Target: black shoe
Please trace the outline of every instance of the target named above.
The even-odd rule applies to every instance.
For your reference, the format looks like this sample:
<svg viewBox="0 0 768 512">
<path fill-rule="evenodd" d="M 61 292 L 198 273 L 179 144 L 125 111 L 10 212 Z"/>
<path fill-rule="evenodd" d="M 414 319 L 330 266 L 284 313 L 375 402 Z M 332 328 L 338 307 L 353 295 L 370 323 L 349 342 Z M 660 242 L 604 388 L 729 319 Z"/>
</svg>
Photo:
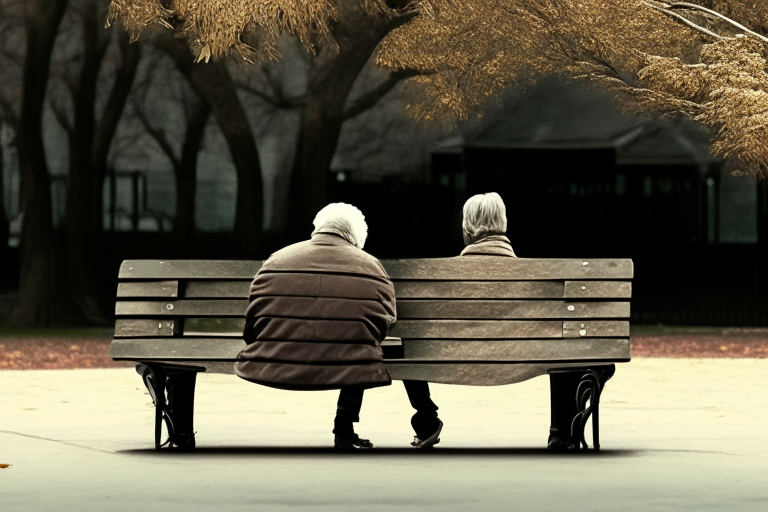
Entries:
<svg viewBox="0 0 768 512">
<path fill-rule="evenodd" d="M 375 447 L 369 440 L 360 438 L 356 433 L 351 436 L 347 436 L 335 435 L 334 444 L 335 449 L 345 450 L 364 449 L 369 449 Z"/>
<path fill-rule="evenodd" d="M 549 435 L 547 449 L 555 451 L 562 451 L 575 450 L 579 449 L 568 439 L 565 439 L 554 435 Z"/>
<path fill-rule="evenodd" d="M 195 437 L 194 432 L 186 434 L 179 434 L 173 433 L 169 434 L 169 448 L 174 448 L 180 450 L 191 450 L 195 448 Z"/>
<path fill-rule="evenodd" d="M 436 444 L 440 442 L 439 436 L 443 427 L 443 422 L 438 419 L 439 424 L 435 432 L 431 435 L 425 439 L 421 439 L 417 436 L 414 437 L 414 441 L 410 443 L 412 447 L 421 448 L 432 448 Z"/>
</svg>

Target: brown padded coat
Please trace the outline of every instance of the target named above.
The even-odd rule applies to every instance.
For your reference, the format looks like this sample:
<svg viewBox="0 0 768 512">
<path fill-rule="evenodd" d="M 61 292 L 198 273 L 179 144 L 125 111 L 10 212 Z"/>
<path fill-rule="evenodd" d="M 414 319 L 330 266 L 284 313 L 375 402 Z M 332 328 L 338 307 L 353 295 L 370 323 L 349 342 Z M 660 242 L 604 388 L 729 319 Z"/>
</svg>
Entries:
<svg viewBox="0 0 768 512">
<path fill-rule="evenodd" d="M 396 319 L 394 288 L 384 269 L 378 260 L 336 235 L 319 232 L 309 240 L 292 245 L 274 253 L 263 265 L 251 285 L 244 334 L 247 345 L 239 354 L 235 369 L 237 375 L 249 381 L 281 389 L 320 390 L 354 387 L 367 388 L 391 384 L 391 379 L 383 363 L 380 344 Z"/>
</svg>

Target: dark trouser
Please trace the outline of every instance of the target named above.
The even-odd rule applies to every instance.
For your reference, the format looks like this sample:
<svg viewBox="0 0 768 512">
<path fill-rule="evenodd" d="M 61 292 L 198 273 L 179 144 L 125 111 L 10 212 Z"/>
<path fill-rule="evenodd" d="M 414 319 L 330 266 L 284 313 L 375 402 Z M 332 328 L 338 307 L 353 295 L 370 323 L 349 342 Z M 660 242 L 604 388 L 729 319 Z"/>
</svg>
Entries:
<svg viewBox="0 0 768 512">
<path fill-rule="evenodd" d="M 550 436 L 559 438 L 563 440 L 569 440 L 571 435 L 571 423 L 577 413 L 576 395 L 576 391 L 581 378 L 581 373 L 574 372 L 572 373 L 550 373 L 551 417 Z"/>
<path fill-rule="evenodd" d="M 433 434 L 438 427 L 437 412 L 438 408 L 431 399 L 427 382 L 419 381 L 403 381 L 411 405 L 417 412 L 412 416 L 411 423 L 418 438 L 424 439 Z M 334 425 L 333 434 L 348 436 L 354 435 L 353 423 L 358 421 L 364 392 L 364 388 L 345 388 L 340 391 Z"/>
<path fill-rule="evenodd" d="M 193 433 L 194 397 L 196 378 L 197 372 L 185 372 L 183 373 L 172 373 L 167 376 L 166 387 L 168 406 L 168 411 L 172 421 L 175 434 L 182 435 Z"/>
<path fill-rule="evenodd" d="M 432 435 L 437 429 L 439 424 L 437 411 L 439 407 L 431 400 L 428 382 L 422 381 L 418 381 L 404 380 L 403 382 L 411 405 L 417 412 L 411 417 L 411 424 L 417 436 L 421 439 L 425 439 Z"/>
</svg>

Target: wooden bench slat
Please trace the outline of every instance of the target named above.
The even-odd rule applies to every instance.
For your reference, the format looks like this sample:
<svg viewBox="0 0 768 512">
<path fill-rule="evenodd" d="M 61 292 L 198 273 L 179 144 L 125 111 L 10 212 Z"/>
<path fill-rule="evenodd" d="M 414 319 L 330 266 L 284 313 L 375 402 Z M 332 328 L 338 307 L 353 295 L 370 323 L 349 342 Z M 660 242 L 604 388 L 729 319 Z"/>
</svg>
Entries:
<svg viewBox="0 0 768 512">
<path fill-rule="evenodd" d="M 515 360 L 525 361 L 530 360 L 586 359 L 590 360 L 601 359 L 626 359 L 630 357 L 629 339 L 581 338 L 579 339 L 527 340 L 405 340 L 404 345 L 404 358 L 409 359 L 444 360 L 488 360 L 492 361 Z"/>
<path fill-rule="evenodd" d="M 241 337 L 244 329 L 245 322 L 244 318 L 228 317 L 191 317 L 179 321 L 159 319 L 135 319 L 117 318 L 115 326 L 115 337 L 174 336 L 172 335 L 220 337 Z M 455 321 L 447 320 L 448 324 L 442 324 L 442 331 L 459 334 L 458 339 L 465 338 L 466 330 L 480 326 L 493 338 L 493 334 L 501 333 L 502 338 L 539 337 L 539 335 L 527 334 L 543 326 L 553 338 L 558 337 L 558 324 L 550 322 L 514 322 L 489 320 L 485 323 Z M 597 320 L 585 320 L 581 321 L 563 321 L 561 334 L 563 338 L 627 337 L 630 333 L 629 321 Z M 424 336 L 425 332 L 440 332 L 441 324 L 431 321 L 425 326 L 422 321 L 410 320 L 402 320 L 392 332 L 400 338 L 427 338 L 431 336 Z M 503 322 L 497 326 L 492 323 Z"/>
<path fill-rule="evenodd" d="M 211 317 L 207 318 L 185 318 L 183 324 L 183 336 L 233 336 L 242 337 L 245 325 L 245 317 L 235 318 L 224 318 Z"/>
<path fill-rule="evenodd" d="M 247 299 L 249 295 L 250 286 L 252 279 L 247 280 L 231 281 L 187 281 L 184 290 L 184 298 L 240 298 Z"/>
<path fill-rule="evenodd" d="M 530 319 L 609 318 L 629 318 L 629 302 L 583 302 L 507 300 L 496 301 L 486 300 L 403 300 L 397 302 L 398 318 L 405 319 L 430 318 L 437 319 Z M 248 304 L 248 300 L 221 299 L 193 300 L 145 301 L 116 301 L 115 313 L 118 316 L 161 316 L 236 317 L 243 316 Z"/>
<path fill-rule="evenodd" d="M 421 339 L 498 339 L 531 338 L 562 338 L 562 320 L 413 320 L 399 320 L 390 330 L 390 336 L 406 339 L 414 338 Z"/>
<path fill-rule="evenodd" d="M 632 286 L 631 282 L 627 281 L 565 281 L 564 286 L 564 298 L 568 299 L 589 298 L 623 298 L 627 299 L 631 298 Z"/>
<path fill-rule="evenodd" d="M 262 261 L 256 260 L 162 260 L 125 260 L 121 265 L 118 276 L 119 279 L 229 279 L 252 279 L 261 267 Z"/>
<path fill-rule="evenodd" d="M 394 260 L 382 260 L 382 264 L 392 280 L 522 280 L 597 279 L 628 279 L 633 277 L 633 265 L 631 259 L 538 259 L 516 258 L 496 258 L 485 256 L 465 256 L 450 258 Z"/>
<path fill-rule="evenodd" d="M 626 362 L 625 360 L 614 361 L 547 362 L 543 363 L 519 362 L 521 363 L 506 362 L 497 364 L 489 363 L 474 364 L 470 363 L 440 363 L 436 364 L 420 363 L 415 363 L 411 360 L 386 360 L 385 364 L 393 380 L 417 380 L 438 383 L 480 386 L 491 386 L 518 383 L 542 375 L 546 375 L 548 371 L 555 369 L 561 369 L 590 366 L 595 367 L 616 362 Z"/>
<path fill-rule="evenodd" d="M 394 285 L 397 299 L 513 299 L 518 298 L 547 299 L 563 299 L 564 285 L 563 281 L 435 281 L 431 282 L 409 281 L 395 281 Z"/>
<path fill-rule="evenodd" d="M 535 318 L 541 319 L 558 318 L 628 318 L 630 314 L 630 302 L 587 302 L 508 300 L 397 300 L 397 318 L 408 319 L 422 318 L 439 319 L 512 319 Z"/>
<path fill-rule="evenodd" d="M 553 259 L 497 258 L 481 256 L 464 256 L 466 257 L 396 260 L 381 260 L 392 280 L 494 280 L 530 280 L 629 279 L 633 277 L 633 265 L 631 259 Z M 174 260 L 170 261 L 148 260 L 125 260 L 120 268 L 118 279 L 252 279 L 261 267 L 262 261 Z"/>
<path fill-rule="evenodd" d="M 173 298 L 178 297 L 178 281 L 154 281 L 124 282 L 118 283 L 117 294 L 117 298 L 126 297 L 166 297 Z"/>
<path fill-rule="evenodd" d="M 173 320 L 157 319 L 116 319 L 114 338 L 125 337 L 147 337 L 151 336 L 164 337 L 173 337 L 174 331 L 178 332 L 178 323 Z"/>
<path fill-rule="evenodd" d="M 143 315 L 154 316 L 174 316 L 178 317 L 191 316 L 207 317 L 212 316 L 224 316 L 239 317 L 243 316 L 248 304 L 248 300 L 178 300 L 174 301 L 116 301 L 115 316 L 139 316 Z"/>
<path fill-rule="evenodd" d="M 238 353 L 246 346 L 242 339 L 204 337 L 202 338 L 156 338 L 114 339 L 111 345 L 110 356 L 116 359 L 143 360 L 191 361 L 200 360 L 235 361 Z M 571 350 L 565 349 L 554 357 L 533 357 L 540 353 L 530 349 L 527 356 L 522 350 L 519 356 L 511 355 L 496 359 L 490 359 L 479 352 L 466 355 L 456 348 L 441 349 L 418 347 L 414 349 L 417 354 L 421 353 L 423 357 L 400 359 L 386 359 L 387 364 L 408 364 L 431 365 L 440 364 L 453 365 L 457 364 L 472 365 L 480 364 L 484 366 L 499 363 L 510 364 L 539 363 L 545 361 L 559 362 L 596 361 L 623 361 L 629 359 L 628 340 L 606 340 L 618 346 L 623 341 L 626 345 L 627 350 L 614 350 L 610 356 L 602 355 L 591 358 L 580 355 L 578 347 L 573 346 Z M 525 343 L 542 345 L 563 343 L 563 340 L 517 340 L 513 343 Z M 490 341 L 465 342 L 479 351 L 475 344 L 487 344 L 490 348 L 494 343 Z M 405 351 L 409 350 L 407 341 Z M 506 340 L 494 340 L 499 343 Z M 566 343 L 575 344 L 574 340 Z M 442 341 L 442 343 L 457 343 Z"/>
<path fill-rule="evenodd" d="M 234 361 L 237 355 L 246 345 L 242 339 L 232 338 L 178 338 L 171 338 L 113 339 L 110 348 L 110 355 L 113 359 L 142 360 L 157 360 L 162 359 L 170 361 L 175 360 L 193 361 L 198 360 L 230 360 Z"/>
<path fill-rule="evenodd" d="M 410 281 L 394 281 L 397 299 L 548 299 L 571 298 L 631 298 L 631 282 L 613 281 L 436 281 L 429 282 Z M 247 298 L 252 279 L 219 281 L 209 280 L 190 280 L 185 283 L 183 297 L 188 298 Z M 166 297 L 173 298 L 179 296 L 179 281 L 140 281 L 122 282 L 118 284 L 117 297 Z"/>
<path fill-rule="evenodd" d="M 576 321 L 570 320 L 563 322 L 563 338 L 579 338 L 612 337 L 628 337 L 630 334 L 630 326 L 629 321 L 595 320 L 590 320 Z"/>
</svg>

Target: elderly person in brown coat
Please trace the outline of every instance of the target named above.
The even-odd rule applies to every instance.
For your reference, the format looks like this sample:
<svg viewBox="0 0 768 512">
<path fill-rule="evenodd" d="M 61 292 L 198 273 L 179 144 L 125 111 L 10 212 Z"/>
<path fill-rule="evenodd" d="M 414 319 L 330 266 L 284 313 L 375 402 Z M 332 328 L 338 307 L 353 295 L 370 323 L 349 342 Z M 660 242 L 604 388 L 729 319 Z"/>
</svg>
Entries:
<svg viewBox="0 0 768 512">
<path fill-rule="evenodd" d="M 506 236 L 507 224 L 505 204 L 497 193 L 487 193 L 473 196 L 466 201 L 463 210 L 463 234 L 466 247 L 461 253 L 462 256 L 489 256 L 516 257 L 509 240 Z M 577 412 L 575 397 L 580 375 L 576 373 L 550 373 L 551 415 L 551 423 L 547 448 L 557 450 L 567 449 L 573 446 L 571 435 L 571 422 Z M 613 373 L 600 376 L 603 384 Z"/>
<path fill-rule="evenodd" d="M 391 384 L 391 378 L 382 360 L 381 342 L 396 319 L 394 288 L 380 262 L 362 250 L 367 236 L 367 226 L 361 212 L 352 205 L 335 203 L 325 207 L 317 214 L 311 239 L 276 251 L 262 266 L 251 285 L 244 336 L 247 345 L 239 354 L 235 369 L 237 375 L 249 381 L 280 389 L 299 390 L 319 390 L 340 389 L 334 428 L 336 448 L 371 448 L 373 443 L 354 434 L 353 423 L 358 421 L 364 389 Z M 436 407 L 422 389 L 410 390 L 406 384 L 412 404 L 419 411 L 425 409 L 437 419 Z"/>
</svg>

